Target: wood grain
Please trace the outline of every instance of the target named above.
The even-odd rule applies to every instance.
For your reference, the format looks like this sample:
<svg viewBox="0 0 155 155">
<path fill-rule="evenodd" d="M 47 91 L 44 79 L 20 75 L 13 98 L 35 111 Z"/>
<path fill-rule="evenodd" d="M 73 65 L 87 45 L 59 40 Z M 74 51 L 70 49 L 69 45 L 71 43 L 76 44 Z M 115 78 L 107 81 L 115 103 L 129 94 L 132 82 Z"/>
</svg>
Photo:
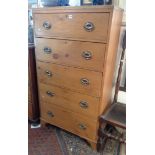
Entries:
<svg viewBox="0 0 155 155">
<path fill-rule="evenodd" d="M 98 114 L 98 109 L 100 101 L 100 99 L 98 98 L 93 97 L 79 93 L 77 93 L 67 90 L 69 89 L 64 89 L 54 86 L 50 86 L 45 84 L 39 83 L 39 86 L 40 102 L 44 103 L 54 104 L 58 106 L 62 107 L 71 111 L 77 113 L 84 115 L 90 118 L 97 119 L 99 115 Z M 53 96 L 50 95 L 46 92 L 50 92 L 54 94 Z M 85 103 L 86 101 L 86 104 L 81 104 L 84 103 Z M 80 103 L 81 102 L 83 103 Z M 85 105 L 87 106 L 84 106 Z"/>
<path fill-rule="evenodd" d="M 59 64 L 63 64 L 69 66 L 73 66 L 96 71 L 103 71 L 103 67 L 105 52 L 105 44 L 97 43 L 84 42 L 78 41 L 60 40 L 41 38 L 36 38 L 36 59 L 41 61 L 54 63 Z M 91 54 L 91 58 L 90 59 L 86 59 L 83 55 L 84 51 L 86 53 L 88 50 Z M 51 53 L 44 52 L 44 48 L 47 47 L 51 49 Z"/>
<path fill-rule="evenodd" d="M 73 133 L 78 134 L 78 135 L 87 139 L 92 139 L 90 140 L 96 141 L 97 135 L 97 120 L 90 119 L 87 117 L 80 115 L 76 113 L 70 112 L 67 110 L 63 108 L 47 103 L 41 103 L 41 119 L 46 121 L 47 122 L 55 125 Z M 83 129 L 79 126 L 82 125 L 83 125 L 85 129 Z M 48 114 L 48 113 L 52 113 L 52 116 Z"/>
<path fill-rule="evenodd" d="M 41 120 L 48 123 L 53 124 L 64 129 L 80 136 L 88 140 L 94 148 L 96 148 L 98 136 L 97 131 L 99 127 L 98 116 L 102 114 L 109 106 L 112 100 L 112 89 L 115 84 L 113 80 L 118 44 L 119 35 L 122 18 L 123 10 L 112 6 L 83 6 L 79 7 L 63 7 L 41 8 L 33 9 L 33 14 L 35 30 L 35 40 L 37 51 L 36 50 L 37 66 L 37 70 L 39 89 L 41 109 Z M 86 112 L 78 107 L 79 101 L 84 98 L 88 101 L 90 109 Z M 91 60 L 83 60 L 80 52 L 84 50 L 91 50 L 93 56 Z M 86 22 L 91 22 L 95 25 L 95 29 L 89 33 L 83 27 Z M 42 50 L 45 46 L 49 46 L 52 50 L 52 54 L 45 54 Z M 47 21 L 52 25 L 48 31 L 43 28 L 43 21 Z M 82 131 L 76 125 L 80 123 L 84 123 L 86 125 L 88 130 Z M 80 81 L 81 78 L 85 78 L 89 80 L 90 84 L 88 85 L 82 85 Z M 46 96 L 45 92 L 48 91 L 54 92 L 55 96 L 51 97 Z M 47 114 L 48 110 L 50 110 L 54 113 L 54 117 L 49 118 Z M 51 72 L 51 76 L 47 76 L 46 71 Z"/>
<path fill-rule="evenodd" d="M 116 85 L 113 83 L 114 77 L 114 72 L 116 61 L 118 45 L 120 31 L 122 20 L 123 12 L 119 10 L 114 10 L 113 14 L 111 14 L 111 19 L 112 17 L 111 24 L 111 25 L 109 29 L 109 41 L 107 51 L 106 53 L 104 73 L 103 85 L 102 96 L 102 101 L 100 105 L 100 114 L 104 113 L 107 108 L 109 107 L 113 100 L 112 88 Z"/>
<path fill-rule="evenodd" d="M 37 70 L 38 78 L 39 82 L 51 85 L 59 86 L 60 87 L 69 89 L 73 91 L 78 92 L 96 97 L 100 97 L 101 93 L 102 78 L 102 74 L 103 73 L 86 70 L 70 67 L 59 65 L 49 63 L 41 62 L 37 61 Z M 86 79 L 90 82 L 88 83 L 90 84 L 86 85 L 81 84 L 81 79 Z M 49 76 L 46 73 L 47 71 L 51 73 L 53 75 Z"/>
<path fill-rule="evenodd" d="M 108 29 L 109 19 L 109 13 L 70 13 L 72 14 L 62 13 L 64 14 L 58 13 L 60 14 L 34 14 L 35 24 L 35 34 L 37 37 L 41 37 L 60 38 L 66 38 L 70 39 L 73 38 L 79 40 L 88 41 L 103 42 L 107 42 Z M 91 22 L 94 24 L 94 28 L 95 27 L 93 31 L 89 32 L 84 29 L 84 26 L 86 22 Z M 43 24 L 45 21 L 49 22 L 51 24 L 51 28 L 49 29 L 48 30 L 43 27 Z"/>
</svg>

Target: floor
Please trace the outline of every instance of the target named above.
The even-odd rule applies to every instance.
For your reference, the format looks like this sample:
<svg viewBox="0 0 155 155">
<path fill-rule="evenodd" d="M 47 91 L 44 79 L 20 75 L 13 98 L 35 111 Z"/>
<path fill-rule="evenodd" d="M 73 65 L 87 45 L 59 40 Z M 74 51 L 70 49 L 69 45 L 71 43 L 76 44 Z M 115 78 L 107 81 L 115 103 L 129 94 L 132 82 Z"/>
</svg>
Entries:
<svg viewBox="0 0 155 155">
<path fill-rule="evenodd" d="M 29 150 L 29 154 L 27 155 L 116 155 L 116 153 L 118 149 L 118 144 L 116 141 L 110 140 L 107 141 L 106 146 L 103 152 L 101 153 L 95 152 L 97 151 L 92 150 L 88 143 L 83 139 L 77 136 L 66 131 L 51 125 L 50 125 L 47 127 L 31 128 L 30 124 L 29 126 Z"/>
</svg>

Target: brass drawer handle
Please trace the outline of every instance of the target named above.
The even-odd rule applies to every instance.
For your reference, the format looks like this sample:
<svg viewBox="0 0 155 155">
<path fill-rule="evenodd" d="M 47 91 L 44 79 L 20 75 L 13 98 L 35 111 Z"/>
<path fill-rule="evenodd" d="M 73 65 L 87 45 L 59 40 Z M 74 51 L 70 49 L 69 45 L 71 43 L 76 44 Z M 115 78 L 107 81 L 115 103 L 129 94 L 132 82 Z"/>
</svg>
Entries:
<svg viewBox="0 0 155 155">
<path fill-rule="evenodd" d="M 54 117 L 54 114 L 50 111 L 48 111 L 47 114 L 49 117 Z"/>
<path fill-rule="evenodd" d="M 85 125 L 81 123 L 80 122 L 79 127 L 81 130 L 86 130 L 87 129 L 86 125 Z"/>
<path fill-rule="evenodd" d="M 88 103 L 85 101 L 80 101 L 80 107 L 84 109 L 87 109 L 88 107 Z"/>
<path fill-rule="evenodd" d="M 46 94 L 51 97 L 53 97 L 55 94 L 53 92 L 47 91 L 46 90 Z"/>
<path fill-rule="evenodd" d="M 95 28 L 94 24 L 91 22 L 86 22 L 84 25 L 84 29 L 89 32 L 93 31 Z"/>
<path fill-rule="evenodd" d="M 51 24 L 47 21 L 46 20 L 43 24 L 43 27 L 47 30 L 49 30 L 51 28 Z"/>
<path fill-rule="evenodd" d="M 50 54 L 52 51 L 52 49 L 48 47 L 44 47 L 43 49 L 46 54 Z"/>
<path fill-rule="evenodd" d="M 52 75 L 53 74 L 49 71 L 47 70 L 44 72 L 48 75 L 47 76 L 51 77 Z"/>
<path fill-rule="evenodd" d="M 85 60 L 90 60 L 92 57 L 92 53 L 89 51 L 84 51 L 82 54 L 83 58 L 87 59 Z"/>
<path fill-rule="evenodd" d="M 85 78 L 81 78 L 80 80 L 82 85 L 89 85 L 90 84 L 89 80 Z"/>
</svg>

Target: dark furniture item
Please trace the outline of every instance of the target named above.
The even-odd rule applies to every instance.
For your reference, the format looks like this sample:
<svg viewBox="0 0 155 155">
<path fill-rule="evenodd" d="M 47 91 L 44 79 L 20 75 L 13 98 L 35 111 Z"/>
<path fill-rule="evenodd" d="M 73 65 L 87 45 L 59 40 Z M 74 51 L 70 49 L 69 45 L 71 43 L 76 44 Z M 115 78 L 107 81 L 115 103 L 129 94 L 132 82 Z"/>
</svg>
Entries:
<svg viewBox="0 0 155 155">
<path fill-rule="evenodd" d="M 29 44 L 28 47 L 28 76 L 29 76 L 28 83 L 28 117 L 29 121 L 30 121 L 34 124 L 39 122 L 39 106 L 38 99 L 37 82 L 36 72 L 35 57 L 35 49 L 34 44 Z"/>
<path fill-rule="evenodd" d="M 116 103 L 112 105 L 105 114 L 100 117 L 101 121 L 103 121 L 107 123 L 112 125 L 117 126 L 124 129 L 126 128 L 126 104 L 118 103 Z"/>
<path fill-rule="evenodd" d="M 126 92 L 126 76 L 123 84 L 123 82 L 122 81 L 123 85 L 121 85 L 119 89 L 122 91 Z M 124 74 L 126 75 L 126 73 Z"/>
<path fill-rule="evenodd" d="M 28 43 L 34 44 L 34 38 L 33 25 L 32 15 L 32 11 L 30 8 L 28 11 Z"/>
<path fill-rule="evenodd" d="M 99 135 L 98 146 L 98 151 L 102 151 L 104 149 L 107 139 L 110 138 L 118 141 L 121 143 L 126 143 L 125 130 L 126 130 L 126 104 L 120 103 L 117 102 L 119 88 L 120 86 L 120 79 L 122 71 L 122 68 L 124 57 L 126 46 L 126 30 L 123 37 L 122 45 L 122 49 L 120 62 L 119 66 L 117 79 L 116 83 L 114 99 L 111 105 L 104 114 L 100 116 L 100 126 L 98 134 Z M 115 130 L 116 130 L 117 126 L 119 128 L 121 128 L 125 131 L 120 134 L 120 136 L 116 136 L 112 135 L 112 131 Z"/>
<path fill-rule="evenodd" d="M 115 92 L 113 103 L 117 103 L 118 95 L 118 93 L 120 89 L 121 78 L 122 72 L 122 68 L 124 63 L 125 57 L 126 43 L 126 32 L 125 30 L 124 34 L 121 46 L 122 48 L 121 57 L 119 66 L 117 79 L 116 83 Z M 125 83 L 124 89 L 126 90 L 126 85 Z"/>
<path fill-rule="evenodd" d="M 120 62 L 120 66 L 121 70 L 120 69 L 121 75 L 120 79 L 119 77 L 120 82 L 119 80 L 120 85 L 119 89 L 122 91 L 125 91 L 126 93 L 126 62 L 125 57 L 126 43 L 126 31 L 125 31 L 122 43 L 122 51 L 123 49 L 122 54 L 121 60 L 123 61 Z"/>
<path fill-rule="evenodd" d="M 125 134 L 126 126 L 126 105 L 121 103 L 115 103 L 109 108 L 105 114 L 100 117 L 100 126 L 99 133 L 98 133 L 100 138 L 99 139 L 98 144 L 98 148 L 97 148 L 99 152 L 103 151 L 108 138 L 110 138 L 119 141 L 120 144 L 123 143 L 127 144 L 126 143 L 126 138 Z M 117 129 L 114 127 L 118 127 L 124 129 L 124 132 L 121 133 L 120 136 L 116 136 L 112 134 L 112 131 Z"/>
</svg>

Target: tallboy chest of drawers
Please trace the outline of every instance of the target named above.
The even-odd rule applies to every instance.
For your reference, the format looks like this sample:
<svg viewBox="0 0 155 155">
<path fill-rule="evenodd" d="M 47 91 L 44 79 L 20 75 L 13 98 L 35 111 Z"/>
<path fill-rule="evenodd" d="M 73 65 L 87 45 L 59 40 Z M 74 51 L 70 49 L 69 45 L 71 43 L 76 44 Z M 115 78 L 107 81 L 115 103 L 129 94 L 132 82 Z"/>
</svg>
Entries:
<svg viewBox="0 0 155 155">
<path fill-rule="evenodd" d="M 113 78 L 119 37 L 120 27 L 122 20 L 122 15 L 123 11 L 121 9 L 110 6 L 83 6 L 79 7 L 63 7 L 37 8 L 33 9 L 33 14 L 35 33 L 36 59 L 39 97 L 41 114 L 41 121 L 52 124 L 75 134 L 89 141 L 94 148 L 97 144 L 99 123 L 98 118 L 103 113 L 110 103 L 112 98 L 112 94 Z"/>
</svg>

